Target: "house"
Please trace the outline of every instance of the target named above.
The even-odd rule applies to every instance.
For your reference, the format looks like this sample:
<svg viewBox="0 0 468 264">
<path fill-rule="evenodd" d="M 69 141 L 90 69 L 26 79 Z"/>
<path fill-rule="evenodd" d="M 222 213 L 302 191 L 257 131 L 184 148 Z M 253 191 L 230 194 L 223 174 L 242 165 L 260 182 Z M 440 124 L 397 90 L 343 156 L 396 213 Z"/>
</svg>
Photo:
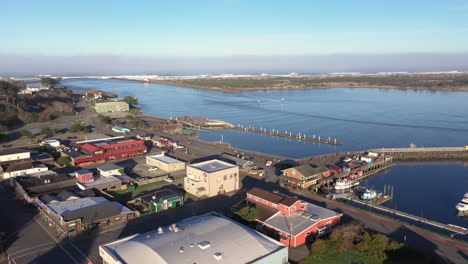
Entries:
<svg viewBox="0 0 468 264">
<path fill-rule="evenodd" d="M 197 197 L 212 197 L 221 194 L 232 192 L 239 190 L 240 181 L 239 168 L 238 166 L 222 161 L 214 159 L 214 160 L 205 161 L 187 166 L 187 175 L 184 179 L 184 189 L 189 193 Z"/>
<path fill-rule="evenodd" d="M 48 90 L 51 88 L 48 86 L 44 86 L 40 85 L 42 86 L 28 86 L 23 89 L 22 89 L 17 93 L 20 94 L 32 94 L 38 92 L 42 90 Z"/>
<path fill-rule="evenodd" d="M 97 113 L 120 112 L 128 112 L 129 110 L 129 104 L 125 102 L 121 101 L 109 101 L 107 102 L 95 103 L 95 109 Z"/>
<path fill-rule="evenodd" d="M 66 235 L 70 236 L 78 234 L 84 230 L 99 227 L 106 227 L 125 223 L 130 219 L 134 218 L 135 212 L 124 206 L 116 202 L 112 202 L 102 197 L 84 197 L 86 198 L 71 199 L 63 201 L 46 203 L 47 201 L 41 201 L 40 205 L 40 209 L 43 214 L 47 215 L 47 220 L 50 226 L 54 225 L 56 227 Z"/>
<path fill-rule="evenodd" d="M 143 234 L 137 234 L 108 243 L 99 246 L 99 254 L 105 264 L 118 264 L 122 263 L 131 264 L 176 263 L 219 263 L 232 264 L 243 263 L 258 264 L 262 263 L 275 264 L 283 264 L 288 262 L 288 248 L 280 243 L 258 232 L 219 214 L 213 212 L 202 215 L 191 217 L 166 227 L 161 227 L 156 230 Z"/>
<path fill-rule="evenodd" d="M 100 163 L 104 163 L 110 161 L 129 158 L 145 154 L 147 151 L 147 147 L 143 140 L 139 140 L 120 137 L 105 137 L 107 138 L 89 140 L 80 142 L 77 142 L 77 145 L 67 150 L 62 152 L 62 155 L 71 157 L 73 166 L 80 166 Z"/>
<path fill-rule="evenodd" d="M 86 96 L 89 96 L 95 98 L 93 99 L 98 99 L 102 98 L 102 92 L 94 90 L 89 90 L 86 92 Z"/>
<path fill-rule="evenodd" d="M 259 229 L 277 239 L 282 243 L 289 246 L 294 247 L 302 245 L 311 239 L 322 235 L 332 230 L 332 228 L 339 224 L 342 214 L 319 206 L 283 195 L 275 194 L 259 188 L 255 187 L 247 192 L 247 201 L 255 204 L 261 217 L 257 220 L 259 224 Z"/>
<path fill-rule="evenodd" d="M 155 212 L 160 212 L 171 208 L 175 208 L 183 205 L 183 197 L 180 193 L 170 189 L 161 189 L 145 195 L 138 197 L 137 199 L 144 203 L 149 205 L 150 211 Z"/>
<path fill-rule="evenodd" d="M 322 166 L 314 167 L 310 165 L 307 164 L 298 166 L 283 170 L 282 171 L 282 175 L 281 180 L 283 184 L 288 185 L 295 187 L 299 187 L 305 189 L 312 187 L 323 177 L 327 177 L 331 175 L 331 172 L 326 167 Z"/>
<path fill-rule="evenodd" d="M 39 172 L 48 171 L 48 167 L 46 165 L 39 163 L 34 163 L 30 160 L 26 160 L 26 161 L 17 162 L 5 164 L 7 163 L 5 163 L 0 166 L 0 176 L 1 176 L 5 179 L 29 174 Z"/>
<path fill-rule="evenodd" d="M 167 172 L 173 172 L 183 170 L 187 167 L 186 166 L 185 162 L 176 159 L 165 155 L 166 154 L 162 153 L 156 155 L 146 156 L 146 164 L 149 166 L 153 166 L 158 167 L 158 168 Z"/>
<path fill-rule="evenodd" d="M 5 162 L 18 160 L 22 160 L 29 159 L 30 157 L 30 152 L 31 151 L 22 149 L 14 148 L 4 148 L 0 150 L 0 162 Z"/>
<path fill-rule="evenodd" d="M 42 146 L 46 146 L 48 145 L 54 148 L 59 147 L 61 144 L 59 140 L 52 139 L 50 140 L 44 140 L 39 144 Z"/>
</svg>

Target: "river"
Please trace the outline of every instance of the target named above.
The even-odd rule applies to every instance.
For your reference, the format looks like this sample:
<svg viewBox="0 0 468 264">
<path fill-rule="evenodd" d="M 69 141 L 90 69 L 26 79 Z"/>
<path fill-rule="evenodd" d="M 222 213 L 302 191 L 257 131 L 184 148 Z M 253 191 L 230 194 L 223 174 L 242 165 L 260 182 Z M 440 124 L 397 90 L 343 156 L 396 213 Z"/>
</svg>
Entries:
<svg viewBox="0 0 468 264">
<path fill-rule="evenodd" d="M 76 89 L 96 89 L 117 94 L 122 97 L 127 95 L 139 98 L 140 106 L 145 114 L 167 117 L 174 117 L 188 115 L 220 119 L 235 124 L 250 125 L 255 127 L 305 134 L 308 138 L 312 136 L 335 139 L 344 145 L 334 146 L 232 130 L 206 133 L 200 133 L 200 139 L 210 141 L 218 141 L 222 139 L 236 147 L 294 158 L 299 158 L 326 153 L 377 148 L 407 147 L 411 144 L 421 147 L 454 146 L 468 145 L 468 92 L 443 92 L 366 88 L 341 88 L 306 90 L 251 91 L 234 94 L 150 83 L 146 84 L 131 81 L 91 79 L 71 79 L 63 81 L 63 85 Z M 383 184 L 391 184 L 395 186 L 396 205 L 399 209 L 417 215 L 423 215 L 437 221 L 467 226 L 466 218 L 456 216 L 454 206 L 468 190 L 468 168 L 459 163 L 408 164 L 395 166 L 385 173 L 371 177 L 367 182 L 371 186 L 383 191 Z"/>
</svg>

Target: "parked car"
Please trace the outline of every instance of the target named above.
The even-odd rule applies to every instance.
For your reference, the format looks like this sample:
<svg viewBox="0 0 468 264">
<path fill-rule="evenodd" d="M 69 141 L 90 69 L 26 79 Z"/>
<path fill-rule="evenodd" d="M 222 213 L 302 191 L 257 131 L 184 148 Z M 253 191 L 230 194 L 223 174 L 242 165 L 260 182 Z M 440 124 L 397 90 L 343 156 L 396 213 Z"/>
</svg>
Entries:
<svg viewBox="0 0 468 264">
<path fill-rule="evenodd" d="M 175 180 L 171 177 L 169 176 L 164 179 L 164 180 L 168 182 L 172 182 Z"/>
<path fill-rule="evenodd" d="M 150 171 L 155 171 L 159 170 L 159 168 L 154 166 L 150 167 L 147 169 Z"/>
<path fill-rule="evenodd" d="M 265 166 L 271 166 L 273 162 L 269 160 L 265 163 Z"/>
</svg>

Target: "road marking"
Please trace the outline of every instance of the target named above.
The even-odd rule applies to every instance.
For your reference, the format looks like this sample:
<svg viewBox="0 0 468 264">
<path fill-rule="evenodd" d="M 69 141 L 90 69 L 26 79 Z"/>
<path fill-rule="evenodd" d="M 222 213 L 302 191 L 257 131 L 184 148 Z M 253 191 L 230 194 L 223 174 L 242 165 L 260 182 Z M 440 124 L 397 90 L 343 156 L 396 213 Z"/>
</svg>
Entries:
<svg viewBox="0 0 468 264">
<path fill-rule="evenodd" d="M 50 232 L 45 228 L 35 219 L 34 220 L 35 222 L 40 225 L 43 230 L 47 232 L 47 233 L 56 243 L 73 261 L 74 263 L 79 264 L 79 262 L 77 262 L 75 258 L 73 258 L 71 254 L 66 250 L 64 248 L 52 234 L 50 234 Z"/>
<path fill-rule="evenodd" d="M 10 260 L 14 261 L 15 264 L 17 262 L 15 261 L 19 258 L 23 257 L 40 252 L 46 250 L 48 250 L 56 247 L 54 246 L 50 247 L 49 247 L 42 249 L 34 251 L 21 255 L 11 258 Z"/>
<path fill-rule="evenodd" d="M 48 242 L 50 243 L 46 243 L 32 247 L 24 249 L 17 251 L 14 252 L 9 254 L 9 256 L 25 251 L 33 249 L 39 247 L 46 245 L 54 244 L 54 242 Z"/>
</svg>

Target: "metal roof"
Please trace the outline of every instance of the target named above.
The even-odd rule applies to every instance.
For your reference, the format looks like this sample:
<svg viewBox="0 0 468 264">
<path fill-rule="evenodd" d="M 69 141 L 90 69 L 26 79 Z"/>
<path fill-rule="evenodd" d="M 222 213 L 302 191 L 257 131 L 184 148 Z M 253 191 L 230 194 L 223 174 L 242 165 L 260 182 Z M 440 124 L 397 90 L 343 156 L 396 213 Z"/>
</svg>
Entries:
<svg viewBox="0 0 468 264">
<path fill-rule="evenodd" d="M 220 171 L 231 168 L 237 167 L 237 166 L 226 162 L 215 159 L 211 160 L 194 164 L 189 165 L 189 166 L 203 171 L 207 173 L 210 173 Z"/>
<path fill-rule="evenodd" d="M 289 169 L 285 169 L 288 170 L 294 169 L 297 171 L 305 177 L 313 176 L 314 175 L 323 173 L 329 170 L 327 168 L 323 166 L 313 167 L 310 165 L 306 164 L 304 165 L 297 166 Z"/>
<path fill-rule="evenodd" d="M 108 252 L 112 253 L 115 258 L 127 264 L 179 263 L 222 263 L 226 264 L 249 263 L 263 257 L 283 250 L 288 251 L 286 246 L 249 228 L 216 213 L 209 213 L 204 215 L 192 217 L 177 223 L 181 231 L 173 232 L 166 227 L 163 234 L 159 234 L 156 230 L 148 233 L 119 240 L 102 246 Z M 221 256 L 220 261 L 215 258 Z"/>
<path fill-rule="evenodd" d="M 285 232 L 289 234 L 292 227 L 292 234 L 295 236 L 303 232 L 320 221 L 326 219 L 332 218 L 341 215 L 341 214 L 323 207 L 318 206 L 310 203 L 306 203 L 306 211 L 299 211 L 295 213 L 290 216 L 284 215 L 279 211 L 279 212 L 268 219 L 264 221 L 264 223 L 274 228 Z"/>
<path fill-rule="evenodd" d="M 132 211 L 126 207 L 116 202 L 109 201 L 103 197 L 86 197 L 84 198 L 64 201 L 56 203 L 46 205 L 55 213 L 62 216 L 67 215 L 78 212 L 82 210 L 93 208 L 97 208 L 104 205 L 113 203 L 120 211 L 120 213 L 131 213 Z"/>
<path fill-rule="evenodd" d="M 29 150 L 14 148 L 4 148 L 0 150 L 0 156 L 7 155 L 17 154 L 22 153 L 30 152 Z"/>
</svg>

